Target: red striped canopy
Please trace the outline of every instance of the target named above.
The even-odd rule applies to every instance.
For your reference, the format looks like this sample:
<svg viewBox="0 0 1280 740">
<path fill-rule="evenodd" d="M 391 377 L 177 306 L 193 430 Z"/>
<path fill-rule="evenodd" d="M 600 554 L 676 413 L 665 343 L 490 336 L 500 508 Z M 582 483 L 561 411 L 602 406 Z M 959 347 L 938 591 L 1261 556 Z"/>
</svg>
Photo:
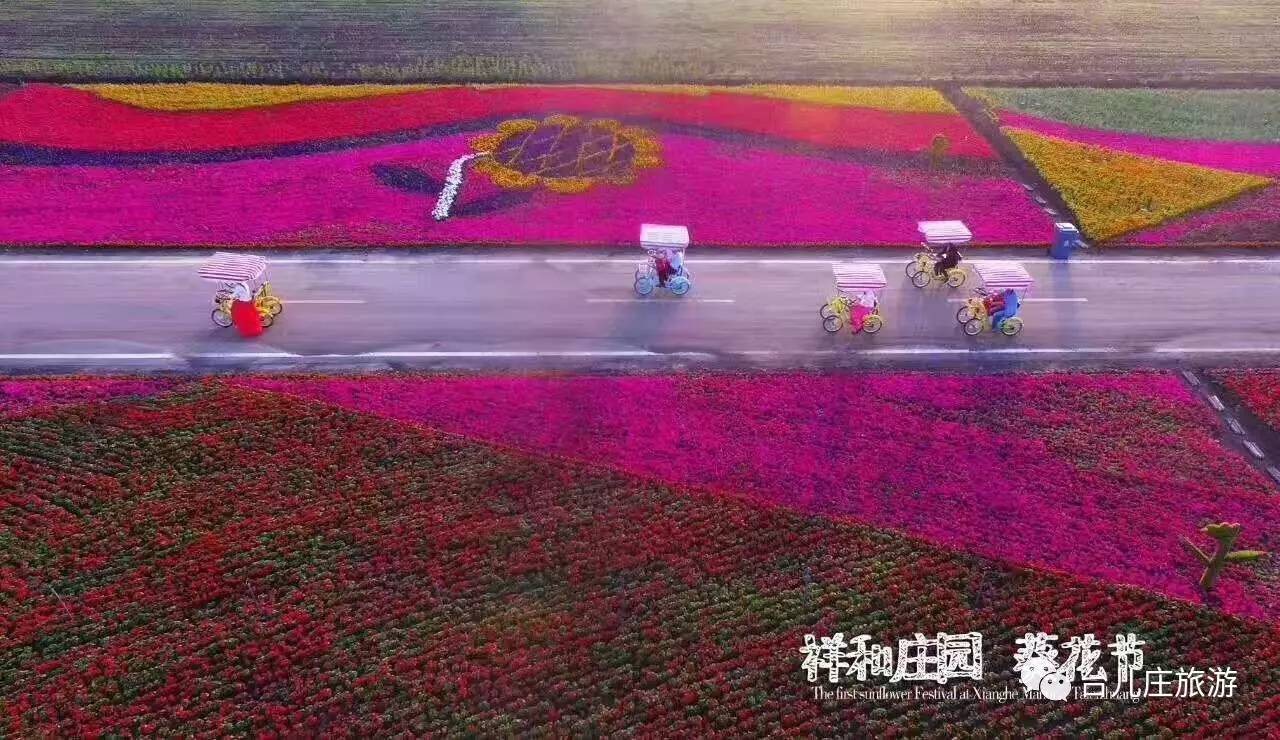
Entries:
<svg viewBox="0 0 1280 740">
<path fill-rule="evenodd" d="M 217 252 L 199 268 L 198 275 L 203 279 L 221 282 L 252 282 L 260 280 L 266 270 L 267 262 L 264 258 L 252 255 L 245 255 L 223 252 Z"/>
<path fill-rule="evenodd" d="M 993 290 L 999 290 L 1012 289 L 1024 295 L 1034 283 L 1033 279 L 1023 266 L 1019 263 L 1006 261 L 979 261 L 973 263 L 973 267 L 986 288 Z"/>
<path fill-rule="evenodd" d="M 856 292 L 869 291 L 878 292 L 886 286 L 887 282 L 884 272 L 878 264 L 854 263 L 835 263 L 832 267 L 836 286 L 838 290 L 848 292 Z"/>
</svg>

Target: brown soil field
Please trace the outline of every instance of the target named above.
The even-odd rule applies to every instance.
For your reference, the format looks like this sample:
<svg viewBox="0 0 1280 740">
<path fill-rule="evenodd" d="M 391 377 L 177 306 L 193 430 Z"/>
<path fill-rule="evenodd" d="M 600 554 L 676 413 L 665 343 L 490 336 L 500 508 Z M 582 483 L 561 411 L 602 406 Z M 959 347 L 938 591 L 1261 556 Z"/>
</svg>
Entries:
<svg viewBox="0 0 1280 740">
<path fill-rule="evenodd" d="M 138 2 L 9 0 L 0 7 L 0 76 L 10 79 L 300 81 L 580 81 L 725 82 L 752 81 L 877 83 L 960 81 L 982 84 L 1279 85 L 1280 0 L 847 0 L 837 3 L 808 0 L 455 0 L 427 3 L 416 0 L 199 0 Z"/>
</svg>

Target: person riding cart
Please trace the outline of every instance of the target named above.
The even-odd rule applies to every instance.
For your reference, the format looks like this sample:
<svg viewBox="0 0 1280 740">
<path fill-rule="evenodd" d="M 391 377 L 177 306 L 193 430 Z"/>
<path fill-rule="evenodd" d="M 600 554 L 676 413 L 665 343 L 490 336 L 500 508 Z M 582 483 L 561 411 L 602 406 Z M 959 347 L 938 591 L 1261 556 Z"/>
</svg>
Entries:
<svg viewBox="0 0 1280 740">
<path fill-rule="evenodd" d="M 839 263 L 832 266 L 837 294 L 821 306 L 819 313 L 823 321 L 823 328 L 829 333 L 836 333 L 847 324 L 854 333 L 862 332 L 873 334 L 883 329 L 884 321 L 879 311 L 879 295 L 887 283 L 882 269 L 876 264 Z"/>
<path fill-rule="evenodd" d="M 974 336 L 987 329 L 1011 336 L 1018 334 L 1024 325 L 1019 313 L 1021 305 L 1034 282 L 1023 266 L 1013 262 L 975 262 L 974 269 L 983 284 L 955 315 L 967 335 Z"/>
<path fill-rule="evenodd" d="M 235 324 L 244 336 L 257 336 L 263 328 L 271 326 L 283 309 L 283 302 L 272 293 L 266 274 L 267 263 L 265 259 L 257 256 L 220 252 L 215 254 L 199 268 L 198 274 L 201 278 L 219 284 L 213 298 L 212 322 L 219 327 L 228 327 Z"/>
<path fill-rule="evenodd" d="M 690 242 L 687 227 L 644 224 L 641 228 L 641 244 L 647 255 L 647 261 L 639 263 L 635 272 L 634 281 L 635 292 L 641 296 L 648 296 L 658 287 L 664 287 L 677 296 L 686 294 L 692 286 L 692 276 L 684 265 L 684 252 Z"/>
<path fill-rule="evenodd" d="M 963 261 L 959 246 L 972 240 L 972 234 L 962 221 L 927 221 L 918 223 L 918 229 L 924 238 L 923 251 L 916 253 L 904 270 L 914 286 L 922 288 L 934 281 L 945 282 L 952 287 L 958 287 L 966 281 L 968 275 L 957 266 Z"/>
</svg>

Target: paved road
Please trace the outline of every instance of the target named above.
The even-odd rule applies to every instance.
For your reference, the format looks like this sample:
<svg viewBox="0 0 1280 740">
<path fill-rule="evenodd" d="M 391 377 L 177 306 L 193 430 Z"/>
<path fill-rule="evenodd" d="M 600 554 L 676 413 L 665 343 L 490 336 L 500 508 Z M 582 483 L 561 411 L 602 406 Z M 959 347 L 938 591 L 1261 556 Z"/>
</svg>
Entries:
<svg viewBox="0 0 1280 740">
<path fill-rule="evenodd" d="M 1280 360 L 1280 257 L 1226 256 L 1152 259 L 1149 253 L 1054 263 L 1037 252 L 1018 255 L 1037 280 L 1020 337 L 965 337 L 953 317 L 964 290 L 912 288 L 902 273 L 906 252 L 691 252 L 695 288 L 687 297 L 636 298 L 630 288 L 635 255 L 623 252 L 511 251 L 292 253 L 272 256 L 271 279 L 287 306 L 279 322 L 258 340 L 246 340 L 209 322 L 211 287 L 194 276 L 202 253 L 10 253 L 0 257 L 0 369 L 10 372 L 161 370 L 456 368 L 590 369 L 752 366 L 775 367 L 946 367 L 984 369 L 1002 367 L 1266 364 Z M 835 259 L 882 262 L 890 281 L 882 302 L 887 327 L 876 336 L 827 335 L 816 311 L 833 290 L 829 263 Z M 975 253 L 970 260 L 1007 257 Z"/>
</svg>

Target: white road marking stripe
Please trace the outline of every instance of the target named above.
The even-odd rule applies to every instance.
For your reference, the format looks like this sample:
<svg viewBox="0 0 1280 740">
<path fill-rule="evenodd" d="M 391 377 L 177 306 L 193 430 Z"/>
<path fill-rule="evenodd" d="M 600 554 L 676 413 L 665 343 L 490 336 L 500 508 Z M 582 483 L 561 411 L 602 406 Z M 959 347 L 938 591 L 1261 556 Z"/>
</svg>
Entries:
<svg viewBox="0 0 1280 740">
<path fill-rule="evenodd" d="M 1048 297 L 1035 298 L 1034 297 L 1021 299 L 1022 303 L 1085 303 L 1089 302 L 1089 298 L 1079 297 L 1064 297 L 1060 298 Z M 949 298 L 948 303 L 963 303 L 967 301 L 967 298 Z"/>
<path fill-rule="evenodd" d="M 286 299 L 282 300 L 286 305 L 303 304 L 365 304 L 367 301 L 360 299 Z"/>
<path fill-rule="evenodd" d="M 1263 459 L 1265 456 L 1263 452 L 1255 443 L 1250 440 L 1245 440 L 1244 443 L 1250 452 L 1258 459 Z"/>
<path fill-rule="evenodd" d="M 384 266 L 427 264 L 632 264 L 643 261 L 643 255 L 632 258 L 514 258 L 454 257 L 442 255 L 435 257 L 369 258 L 268 258 L 270 264 L 342 264 Z M 997 259 L 1032 264 L 1161 265 L 1249 264 L 1280 264 L 1280 258 L 1073 258 L 1069 260 L 1012 256 L 974 258 L 970 262 Z M 65 266 L 88 265 L 123 265 L 162 266 L 203 264 L 204 258 L 0 258 L 0 264 Z M 687 259 L 687 264 L 700 266 L 733 265 L 829 265 L 838 262 L 886 265 L 905 265 L 910 259 L 908 255 L 895 260 L 865 258 L 820 258 L 798 259 L 767 258 Z"/>
<path fill-rule="evenodd" d="M 677 297 L 670 300 L 657 300 L 649 298 L 589 298 L 584 300 L 588 303 L 636 303 L 658 305 L 676 305 L 689 302 L 700 303 L 709 303 L 730 304 L 735 303 L 736 299 L 685 298 L 684 298 Z"/>
<path fill-rule="evenodd" d="M 51 353 L 47 354 L 0 354 L 0 360 L 17 360 L 21 361 L 32 360 L 172 360 L 179 359 L 174 355 L 170 353 L 88 353 L 82 354 Z"/>
<path fill-rule="evenodd" d="M 1265 354 L 1280 353 L 1280 347 L 1246 347 L 1204 348 L 1178 347 L 1159 347 L 1152 350 L 1156 353 L 1167 354 L 1229 354 L 1234 353 L 1251 354 Z"/>
</svg>

